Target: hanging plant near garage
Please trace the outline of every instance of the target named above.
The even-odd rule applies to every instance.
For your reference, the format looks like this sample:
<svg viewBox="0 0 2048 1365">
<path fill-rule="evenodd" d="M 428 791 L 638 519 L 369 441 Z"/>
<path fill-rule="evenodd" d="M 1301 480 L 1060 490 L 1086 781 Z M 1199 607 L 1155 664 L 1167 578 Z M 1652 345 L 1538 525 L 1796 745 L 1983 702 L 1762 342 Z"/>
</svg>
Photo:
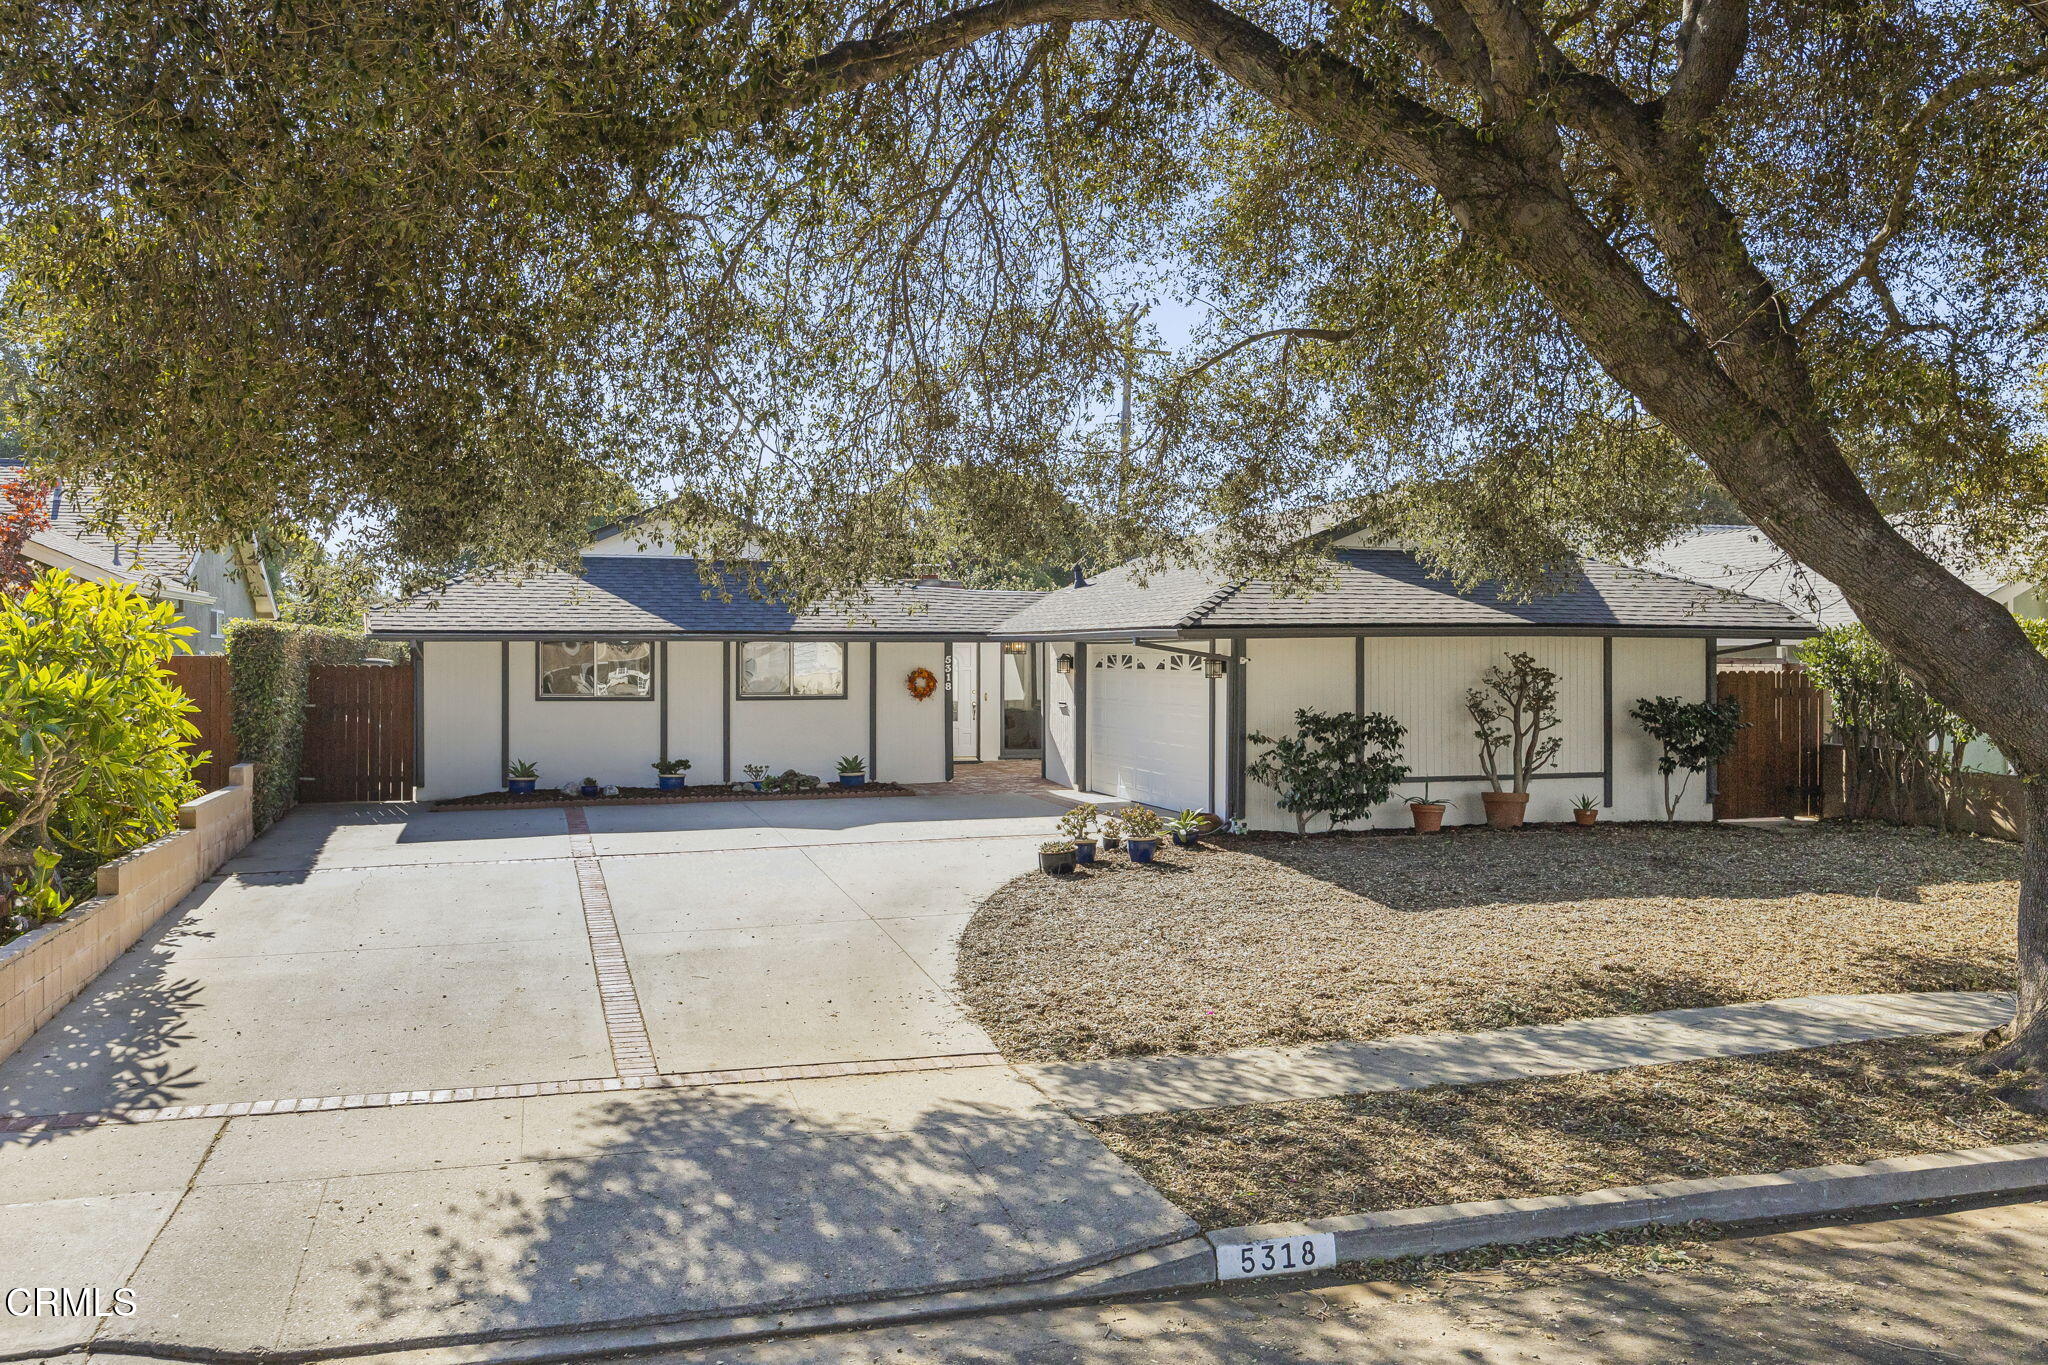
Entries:
<svg viewBox="0 0 2048 1365">
<path fill-rule="evenodd" d="M 906 686 L 911 696 L 918 701 L 923 701 L 933 696 L 938 687 L 938 679 L 931 670 L 920 666 L 911 670 L 907 677 Z"/>
<path fill-rule="evenodd" d="M 1333 829 L 1340 823 L 1368 819 L 1374 807 L 1390 799 L 1394 787 L 1407 778 L 1409 768 L 1400 760 L 1405 727 L 1385 713 L 1327 713 L 1304 707 L 1295 713 L 1296 734 L 1277 738 L 1255 732 L 1246 736 L 1252 743 L 1270 746 L 1245 769 L 1249 777 L 1276 790 L 1278 806 L 1295 817 L 1298 836 L 1305 839 L 1309 821 L 1316 816 L 1327 817 Z"/>
</svg>

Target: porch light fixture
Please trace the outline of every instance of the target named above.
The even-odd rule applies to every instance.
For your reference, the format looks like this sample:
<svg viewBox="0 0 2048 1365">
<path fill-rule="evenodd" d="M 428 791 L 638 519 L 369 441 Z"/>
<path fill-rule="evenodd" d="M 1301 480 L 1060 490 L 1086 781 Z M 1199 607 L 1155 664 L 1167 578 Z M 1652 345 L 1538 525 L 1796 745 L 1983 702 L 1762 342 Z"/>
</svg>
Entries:
<svg viewBox="0 0 2048 1365">
<path fill-rule="evenodd" d="M 1057 656 L 1056 665 L 1057 669 L 1062 675 L 1071 677 L 1075 668 L 1075 660 L 1072 653 L 1062 653 Z"/>
<path fill-rule="evenodd" d="M 1207 679 L 1221 679 L 1227 676 L 1228 668 L 1228 660 L 1221 657 L 1211 657 L 1204 660 L 1204 673 Z"/>
</svg>

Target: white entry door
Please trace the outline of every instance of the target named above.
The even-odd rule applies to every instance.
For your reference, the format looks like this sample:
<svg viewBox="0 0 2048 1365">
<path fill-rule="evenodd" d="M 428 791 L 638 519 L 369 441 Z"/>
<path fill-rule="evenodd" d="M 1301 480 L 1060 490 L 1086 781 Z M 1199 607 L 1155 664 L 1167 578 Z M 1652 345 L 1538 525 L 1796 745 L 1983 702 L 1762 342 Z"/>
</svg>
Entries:
<svg viewBox="0 0 2048 1365">
<path fill-rule="evenodd" d="M 1089 740 L 1086 782 L 1091 791 L 1165 807 L 1203 809 L 1208 805 L 1208 685 L 1200 660 L 1150 649 L 1116 650 L 1091 648 L 1087 676 L 1086 724 Z"/>
<path fill-rule="evenodd" d="M 978 643 L 955 644 L 952 655 L 953 685 L 952 697 L 953 753 L 956 759 L 979 759 L 979 712 Z"/>
</svg>

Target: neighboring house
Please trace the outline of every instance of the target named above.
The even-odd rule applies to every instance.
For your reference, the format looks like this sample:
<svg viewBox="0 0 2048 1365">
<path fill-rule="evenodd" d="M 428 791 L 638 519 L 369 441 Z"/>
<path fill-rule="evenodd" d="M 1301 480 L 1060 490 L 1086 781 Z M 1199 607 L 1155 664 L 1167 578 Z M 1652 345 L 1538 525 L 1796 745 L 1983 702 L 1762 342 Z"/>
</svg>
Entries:
<svg viewBox="0 0 2048 1365">
<path fill-rule="evenodd" d="M 1780 603 L 1820 628 L 1854 624 L 1859 618 L 1833 583 L 1792 560 L 1758 529 L 1748 525 L 1701 525 L 1669 542 L 1646 562 L 1648 568 Z M 2048 617 L 2040 584 L 1982 569 L 1956 570 L 1963 582 L 2011 610 L 2015 616 L 2032 619 Z M 1799 645 L 1775 638 L 1724 642 L 1724 660 L 1796 660 Z M 1987 742 L 1974 741 L 1965 748 L 1965 767 L 1978 772 L 2005 773 L 2011 771 L 2002 754 Z"/>
<path fill-rule="evenodd" d="M 193 629 L 188 641 L 195 654 L 223 653 L 227 623 L 240 618 L 276 619 L 277 604 L 261 554 L 252 542 L 221 550 L 196 550 L 165 540 L 117 541 L 92 526 L 96 510 L 92 489 L 59 483 L 50 493 L 50 527 L 30 537 L 23 550 L 28 558 L 49 567 L 67 570 L 79 578 L 128 584 L 149 598 L 176 603 L 182 624 Z M 0 483 L 18 476 L 21 466 L 0 460 Z"/>
<path fill-rule="evenodd" d="M 1804 637 L 1811 625 L 1780 605 L 1632 568 L 1587 562 L 1561 590 L 1522 604 L 1486 588 L 1460 593 L 1402 550 L 1336 540 L 1330 585 L 1305 597 L 1181 568 L 1140 578 L 1126 568 L 1057 592 L 979 591 L 931 580 L 878 586 L 867 602 L 793 612 L 778 603 L 705 593 L 695 560 L 609 536 L 586 548 L 580 573 L 465 580 L 371 614 L 374 634 L 417 644 L 421 796 L 435 800 L 497 789 L 509 760 L 536 761 L 548 786 L 590 775 L 605 783 L 648 786 L 654 758 L 688 757 L 694 783 L 731 782 L 751 763 L 828 775 L 839 755 L 862 755 L 877 779 L 941 783 L 963 759 L 1034 756 L 1050 781 L 1111 798 L 1245 817 L 1256 828 L 1292 828 L 1270 791 L 1247 779 L 1249 732 L 1287 733 L 1297 708 L 1385 710 L 1406 726 L 1410 788 L 1454 801 L 1454 820 L 1482 820 L 1478 759 L 1462 697 L 1508 651 L 1527 650 L 1561 675 L 1562 754 L 1536 781 L 1531 820 L 1565 820 L 1572 797 L 1589 793 L 1618 818 L 1662 817 L 1655 749 L 1627 713 L 1642 696 L 1705 697 L 1721 638 Z M 940 680 L 938 694 L 920 702 L 908 687 L 917 668 Z M 1681 815 L 1708 818 L 1705 784 L 1695 782 Z M 1394 821 L 1401 807 L 1390 802 L 1375 823 Z"/>
</svg>

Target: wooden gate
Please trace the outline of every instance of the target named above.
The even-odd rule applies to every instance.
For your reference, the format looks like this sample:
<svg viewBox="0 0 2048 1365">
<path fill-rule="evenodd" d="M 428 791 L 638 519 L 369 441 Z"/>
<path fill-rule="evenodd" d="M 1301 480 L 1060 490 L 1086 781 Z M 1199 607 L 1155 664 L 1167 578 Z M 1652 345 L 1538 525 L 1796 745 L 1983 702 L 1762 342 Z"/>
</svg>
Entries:
<svg viewBox="0 0 2048 1365">
<path fill-rule="evenodd" d="M 163 666 L 172 676 L 177 686 L 199 707 L 187 717 L 199 728 L 199 738 L 189 747 L 210 754 L 208 760 L 194 766 L 193 776 L 203 793 L 226 785 L 229 767 L 237 760 L 232 727 L 232 704 L 228 659 L 224 654 L 171 656 L 163 661 Z"/>
<path fill-rule="evenodd" d="M 410 801 L 414 794 L 414 665 L 319 665 L 309 668 L 306 720 L 300 770 L 300 801 Z"/>
<path fill-rule="evenodd" d="M 1717 766 L 1716 816 L 1725 819 L 1819 814 L 1824 707 L 1824 694 L 1809 681 L 1804 670 L 1795 666 L 1723 666 L 1718 672 L 1718 696 L 1738 700 L 1747 727 L 1739 732 L 1733 752 Z"/>
</svg>

